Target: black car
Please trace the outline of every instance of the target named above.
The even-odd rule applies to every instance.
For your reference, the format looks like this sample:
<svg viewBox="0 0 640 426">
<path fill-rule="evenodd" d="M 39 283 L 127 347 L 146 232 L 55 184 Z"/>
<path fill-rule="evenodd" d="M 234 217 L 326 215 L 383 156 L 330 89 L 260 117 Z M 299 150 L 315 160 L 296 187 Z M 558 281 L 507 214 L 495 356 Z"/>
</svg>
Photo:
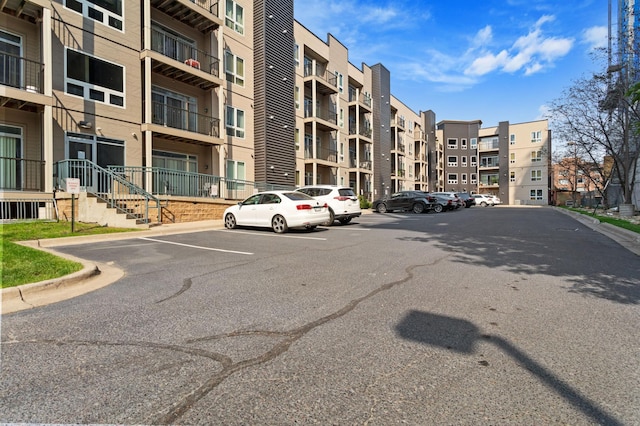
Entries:
<svg viewBox="0 0 640 426">
<path fill-rule="evenodd" d="M 468 208 L 472 206 L 475 206 L 476 204 L 475 198 L 473 197 L 468 193 L 464 192 L 459 192 L 461 193 L 456 193 L 456 194 L 460 199 L 464 201 L 465 205 L 465 208 Z"/>
<path fill-rule="evenodd" d="M 412 211 L 415 213 L 421 213 L 436 209 L 436 199 L 429 194 L 419 191 L 399 191 L 386 198 L 375 200 L 372 205 L 373 210 L 382 213 L 396 211 Z"/>
<path fill-rule="evenodd" d="M 457 202 L 457 199 L 447 195 L 435 193 L 429 194 L 436 199 L 436 203 L 434 209 L 435 212 L 449 211 L 458 209 L 460 207 Z"/>
</svg>

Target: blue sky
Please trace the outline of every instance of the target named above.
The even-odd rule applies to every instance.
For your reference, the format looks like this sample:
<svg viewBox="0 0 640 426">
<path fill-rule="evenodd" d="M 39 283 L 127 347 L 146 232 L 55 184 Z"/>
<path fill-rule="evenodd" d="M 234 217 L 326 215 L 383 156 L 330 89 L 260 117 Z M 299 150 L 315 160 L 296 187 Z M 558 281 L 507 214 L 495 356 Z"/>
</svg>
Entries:
<svg viewBox="0 0 640 426">
<path fill-rule="evenodd" d="M 324 41 L 329 32 L 348 48 L 350 62 L 360 68 L 361 64 L 374 65 L 381 62 L 391 73 L 391 93 L 416 112 L 433 109 L 437 120 L 483 120 L 483 127 L 495 126 L 501 121 L 520 123 L 544 118 L 545 106 L 558 97 L 575 79 L 595 71 L 602 71 L 590 55 L 594 48 L 607 46 L 608 5 L 606 0 L 566 1 L 536 0 L 477 1 L 339 0 L 294 0 L 295 19 Z"/>
</svg>

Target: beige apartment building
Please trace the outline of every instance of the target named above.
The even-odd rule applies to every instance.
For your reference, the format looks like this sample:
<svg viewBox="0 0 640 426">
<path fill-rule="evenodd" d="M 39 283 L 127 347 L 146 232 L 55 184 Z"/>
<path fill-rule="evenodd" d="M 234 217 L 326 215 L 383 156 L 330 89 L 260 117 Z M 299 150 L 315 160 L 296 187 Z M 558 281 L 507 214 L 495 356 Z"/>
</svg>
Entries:
<svg viewBox="0 0 640 426">
<path fill-rule="evenodd" d="M 182 220 L 170 206 L 241 199 L 261 189 L 297 187 L 310 184 L 346 184 L 370 201 L 400 190 L 448 190 L 456 173 L 456 190 L 481 190 L 503 192 L 503 181 L 491 173 L 490 152 L 465 155 L 478 140 L 522 128 L 526 134 L 525 124 L 489 129 L 481 136 L 476 131 L 457 136 L 458 163 L 449 162 L 444 132 L 437 136 L 434 111 L 414 112 L 391 93 L 391 73 L 381 64 L 356 66 L 350 62 L 348 48 L 330 34 L 324 41 L 293 19 L 293 0 L 142 0 L 5 0 L 0 11 L 0 163 L 0 204 L 3 218 L 53 216 L 50 200 L 69 199 L 66 184 L 76 179 L 83 199 L 93 196 L 126 213 L 133 205 L 155 206 L 162 220 Z M 504 187 L 516 200 L 529 202 L 527 188 L 517 191 L 516 183 L 525 184 L 520 170 Z"/>
</svg>

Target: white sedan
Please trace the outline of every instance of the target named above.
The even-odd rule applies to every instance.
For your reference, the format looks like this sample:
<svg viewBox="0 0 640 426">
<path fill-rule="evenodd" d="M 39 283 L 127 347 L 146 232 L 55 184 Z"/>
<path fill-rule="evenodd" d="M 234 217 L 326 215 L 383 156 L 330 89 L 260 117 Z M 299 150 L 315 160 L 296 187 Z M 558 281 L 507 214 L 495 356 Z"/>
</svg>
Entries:
<svg viewBox="0 0 640 426">
<path fill-rule="evenodd" d="M 237 226 L 270 227 L 277 233 L 284 233 L 290 228 L 304 228 L 311 230 L 328 221 L 330 217 L 329 209 L 327 203 L 322 203 L 303 193 L 292 191 L 268 191 L 255 194 L 236 205 L 228 207 L 225 211 L 223 216 L 226 229 L 232 229 Z"/>
</svg>

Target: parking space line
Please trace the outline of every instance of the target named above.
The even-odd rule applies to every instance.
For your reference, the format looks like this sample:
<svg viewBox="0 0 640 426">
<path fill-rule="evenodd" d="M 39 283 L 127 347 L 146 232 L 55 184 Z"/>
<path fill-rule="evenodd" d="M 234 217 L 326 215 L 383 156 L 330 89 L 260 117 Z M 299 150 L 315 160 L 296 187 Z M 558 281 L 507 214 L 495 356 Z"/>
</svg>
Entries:
<svg viewBox="0 0 640 426">
<path fill-rule="evenodd" d="M 168 241 L 161 240 L 145 237 L 140 237 L 140 239 L 150 241 L 162 243 L 169 244 L 177 245 L 186 247 L 199 249 L 213 251 L 229 253 L 248 255 L 252 255 L 255 253 L 230 250 L 212 248 L 208 247 L 198 246 L 187 244 Z"/>
<path fill-rule="evenodd" d="M 327 240 L 326 238 L 312 237 L 299 236 L 293 235 L 285 235 L 270 233 L 250 232 L 235 230 L 230 230 L 224 229 L 226 230 L 215 230 L 221 232 L 238 233 L 239 234 L 252 235 L 270 237 L 282 238 L 303 239 L 323 241 Z"/>
</svg>

